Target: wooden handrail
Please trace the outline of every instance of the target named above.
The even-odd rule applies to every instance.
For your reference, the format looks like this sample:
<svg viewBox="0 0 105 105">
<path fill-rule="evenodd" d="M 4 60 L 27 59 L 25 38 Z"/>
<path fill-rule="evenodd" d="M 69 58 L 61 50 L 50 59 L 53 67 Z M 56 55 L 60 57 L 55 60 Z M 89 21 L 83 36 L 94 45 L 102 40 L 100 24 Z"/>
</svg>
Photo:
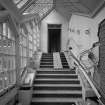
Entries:
<svg viewBox="0 0 105 105">
<path fill-rule="evenodd" d="M 93 90 L 98 98 L 102 105 L 104 105 L 101 101 L 101 99 L 100 101 L 101 96 L 98 91 L 94 84 L 92 79 L 90 78 L 86 72 L 86 69 L 81 63 L 75 56 L 71 51 L 71 55 L 74 59 L 76 64 L 80 67 L 82 68 L 80 69 L 81 71 L 84 75 L 87 80 L 91 86 Z"/>
</svg>

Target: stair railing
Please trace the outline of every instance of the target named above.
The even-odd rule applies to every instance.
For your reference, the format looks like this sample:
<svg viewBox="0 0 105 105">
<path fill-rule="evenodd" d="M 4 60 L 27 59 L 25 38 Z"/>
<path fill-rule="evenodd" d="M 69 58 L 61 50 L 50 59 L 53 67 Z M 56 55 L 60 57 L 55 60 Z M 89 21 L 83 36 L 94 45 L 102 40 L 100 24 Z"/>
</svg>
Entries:
<svg viewBox="0 0 105 105">
<path fill-rule="evenodd" d="M 104 105 L 100 99 L 101 99 L 101 96 L 96 87 L 95 83 L 91 77 L 90 78 L 86 71 L 87 69 L 82 63 L 82 62 L 77 59 L 75 55 L 71 52 L 71 56 L 72 56 L 74 60 L 76 65 L 80 68 L 81 69 L 79 69 L 81 73 L 82 71 L 82 73 L 85 77 L 88 82 L 92 88 L 99 100 L 99 103 L 102 105 Z M 87 52 L 87 51 L 86 50 L 86 52 Z"/>
<path fill-rule="evenodd" d="M 97 66 L 98 62 L 97 58 L 96 57 L 93 53 L 92 50 L 95 48 L 93 47 L 89 49 L 85 51 L 84 50 L 81 54 L 80 52 L 79 58 L 78 56 L 80 62 L 88 69 L 90 69 L 94 67 L 95 66 Z M 90 67 L 87 66 L 82 59 L 87 53 L 89 60 L 91 60 L 91 64 Z M 91 57 L 91 58 L 90 59 L 90 57 Z"/>
<path fill-rule="evenodd" d="M 98 59 L 93 52 L 94 48 L 99 47 L 100 43 L 99 42 L 95 42 L 97 43 L 93 44 L 93 47 L 89 49 L 84 51 L 81 53 L 80 54 L 78 58 L 78 59 L 84 67 L 85 68 L 87 72 L 91 74 L 91 71 L 89 70 L 93 69 L 93 72 L 97 73 L 95 72 L 99 73 L 97 72 L 98 70 L 97 66 L 98 64 Z M 98 85 L 99 84 L 95 84 L 97 83 L 92 80 L 94 79 L 92 75 L 90 75 L 89 79 L 90 77 L 92 82 L 93 81 L 96 87 L 99 88 Z M 85 64 L 85 60 L 83 60 L 83 57 L 87 54 L 87 61 L 89 65 L 88 66 L 86 62 Z"/>
</svg>

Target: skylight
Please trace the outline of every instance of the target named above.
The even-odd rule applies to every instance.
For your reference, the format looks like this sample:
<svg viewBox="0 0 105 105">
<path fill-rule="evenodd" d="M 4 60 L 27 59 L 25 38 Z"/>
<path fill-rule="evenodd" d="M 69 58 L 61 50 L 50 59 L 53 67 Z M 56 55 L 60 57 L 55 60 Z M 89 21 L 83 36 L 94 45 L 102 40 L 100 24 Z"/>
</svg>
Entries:
<svg viewBox="0 0 105 105">
<path fill-rule="evenodd" d="M 13 0 L 14 4 L 16 4 L 17 8 L 19 8 L 19 9 L 29 1 L 30 0 Z"/>
<path fill-rule="evenodd" d="M 26 10 L 25 11 L 23 14 L 39 14 L 40 18 L 45 14 L 51 9 L 52 9 L 53 5 L 53 0 L 38 0 L 35 2 Z"/>
</svg>

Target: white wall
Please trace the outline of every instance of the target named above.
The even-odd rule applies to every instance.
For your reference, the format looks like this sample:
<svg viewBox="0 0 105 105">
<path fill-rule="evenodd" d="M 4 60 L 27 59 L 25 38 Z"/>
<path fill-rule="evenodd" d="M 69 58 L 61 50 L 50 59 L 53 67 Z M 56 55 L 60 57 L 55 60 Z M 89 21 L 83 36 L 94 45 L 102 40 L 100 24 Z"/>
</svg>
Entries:
<svg viewBox="0 0 105 105">
<path fill-rule="evenodd" d="M 93 42 L 98 41 L 97 33 L 96 31 L 96 27 L 94 25 L 94 20 L 89 18 L 84 17 L 82 16 L 72 15 L 69 26 L 69 36 L 71 40 L 71 46 L 73 46 L 73 51 L 76 56 L 77 56 L 79 51 L 79 53 L 85 50 L 90 48 L 91 47 Z M 91 32 L 88 34 L 86 34 L 85 31 L 88 30 Z M 80 33 L 79 35 L 77 31 L 78 31 L 79 29 Z"/>
<path fill-rule="evenodd" d="M 65 50 L 66 48 L 66 44 L 68 36 L 68 27 L 69 25 L 68 24 L 69 22 L 55 10 L 53 10 L 46 18 L 42 20 L 41 25 L 41 48 L 42 52 L 49 52 L 47 51 L 48 47 L 48 33 L 47 24 L 62 24 L 61 39 L 61 50 Z"/>
<path fill-rule="evenodd" d="M 98 25 L 105 17 L 105 8 L 103 9 L 102 9 L 100 13 L 99 12 L 95 18 L 90 18 L 81 16 L 73 15 L 72 16 L 69 23 L 69 35 L 70 41 L 71 39 L 70 45 L 73 46 L 73 52 L 77 57 L 78 55 L 78 51 L 79 53 L 82 52 L 84 50 L 91 48 L 93 43 L 98 41 L 99 40 L 98 35 Z M 90 34 L 86 34 L 85 31 L 86 30 L 88 29 L 90 30 Z M 96 53 L 96 55 L 99 56 L 99 53 L 97 48 Z M 78 34 L 77 30 L 80 30 L 80 34 Z M 74 32 L 72 32 L 73 31 L 74 29 Z M 71 28 L 71 31 L 70 30 Z"/>
</svg>

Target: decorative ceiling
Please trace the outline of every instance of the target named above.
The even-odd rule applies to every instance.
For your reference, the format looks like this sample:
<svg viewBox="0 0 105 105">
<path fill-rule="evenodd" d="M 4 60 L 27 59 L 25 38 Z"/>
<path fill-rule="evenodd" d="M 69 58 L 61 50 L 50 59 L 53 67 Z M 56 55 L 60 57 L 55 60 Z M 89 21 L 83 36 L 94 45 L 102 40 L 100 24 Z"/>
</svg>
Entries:
<svg viewBox="0 0 105 105">
<path fill-rule="evenodd" d="M 15 12 L 17 9 L 21 15 L 26 17 L 30 17 L 28 15 L 33 16 L 33 15 L 37 15 L 38 18 L 42 19 L 46 16 L 54 9 L 64 16 L 64 17 L 69 18 L 70 18 L 71 15 L 74 14 L 85 16 L 92 17 L 96 15 L 99 11 L 103 7 L 105 6 L 105 0 L 10 0 L 12 1 L 8 0 L 0 0 L 0 4 L 1 2 L 6 9 L 7 9 L 11 9 L 9 10 L 14 12 L 12 13 L 17 16 L 17 12 Z M 13 6 L 13 10 L 12 9 Z M 7 5 L 7 8 L 6 7 Z"/>
<path fill-rule="evenodd" d="M 53 0 L 38 0 L 34 2 L 33 2 L 30 7 L 25 10 L 23 14 L 37 14 L 40 16 L 38 17 L 43 17 L 43 15 L 47 13 L 49 10 L 53 8 Z"/>
<path fill-rule="evenodd" d="M 95 16 L 96 11 L 100 11 L 98 10 L 103 6 L 101 5 L 105 4 L 105 0 L 56 0 L 56 1 L 55 5 L 56 3 L 55 9 L 59 11 L 61 10 L 65 10 L 68 15 L 70 15 L 70 13 L 73 14 L 81 15 L 84 16 L 93 17 L 94 14 Z"/>
<path fill-rule="evenodd" d="M 90 12 L 89 9 L 88 9 L 84 6 L 81 4 L 79 0 L 56 0 L 56 8 L 60 8 L 61 10 L 61 8 L 66 10 L 71 13 L 83 13 L 88 14 Z"/>
</svg>

